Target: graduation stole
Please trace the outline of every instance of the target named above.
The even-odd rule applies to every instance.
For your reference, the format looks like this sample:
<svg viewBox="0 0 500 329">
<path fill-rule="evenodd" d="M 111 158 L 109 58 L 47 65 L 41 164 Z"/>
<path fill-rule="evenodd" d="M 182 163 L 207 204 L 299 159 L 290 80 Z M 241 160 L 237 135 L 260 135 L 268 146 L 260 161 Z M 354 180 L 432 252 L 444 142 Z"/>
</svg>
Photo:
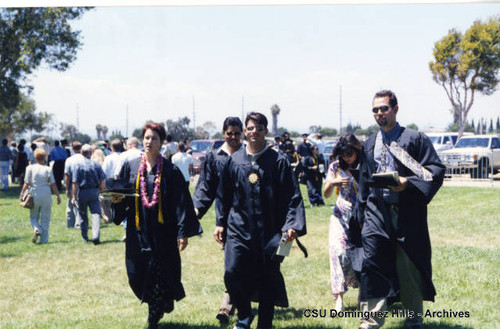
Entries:
<svg viewBox="0 0 500 329">
<path fill-rule="evenodd" d="M 355 193 L 357 194 L 357 190 L 356 183 L 353 179 L 352 183 L 354 188 Z M 335 175 L 335 177 L 339 177 L 340 172 L 341 168 L 339 167 Z M 339 195 L 339 187 L 337 186 L 335 187 L 336 195 Z"/>
<path fill-rule="evenodd" d="M 146 159 L 145 154 L 143 154 L 139 168 L 136 181 L 136 194 L 138 195 L 135 199 L 135 223 L 138 230 L 140 230 L 139 217 L 139 198 L 141 198 L 143 203 L 144 207 L 151 208 L 158 203 L 158 222 L 162 224 L 164 223 L 162 212 L 161 198 L 161 194 L 160 187 L 162 174 L 163 164 L 163 159 L 160 155 L 158 158 L 157 165 L 157 176 L 155 179 L 155 186 L 151 203 L 148 203 L 147 196 L 146 175 Z M 155 201 L 157 192 L 157 202 Z"/>
</svg>

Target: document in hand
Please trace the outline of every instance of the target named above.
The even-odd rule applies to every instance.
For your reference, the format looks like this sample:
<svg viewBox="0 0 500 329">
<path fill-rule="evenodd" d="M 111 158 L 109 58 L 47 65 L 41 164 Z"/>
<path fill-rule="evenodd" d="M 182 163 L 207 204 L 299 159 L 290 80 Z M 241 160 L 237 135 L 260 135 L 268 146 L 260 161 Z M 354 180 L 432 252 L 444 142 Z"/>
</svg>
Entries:
<svg viewBox="0 0 500 329">
<path fill-rule="evenodd" d="M 382 188 L 386 188 L 389 186 L 397 186 L 399 182 L 399 176 L 397 171 L 391 171 L 389 172 L 381 173 L 377 173 L 372 175 L 372 182 L 369 182 L 368 185 L 369 187 Z"/>
<path fill-rule="evenodd" d="M 288 233 L 284 232 L 282 235 L 278 248 L 276 252 L 276 255 L 283 256 L 289 256 L 293 241 L 291 240 L 287 242 L 288 237 Z"/>
</svg>

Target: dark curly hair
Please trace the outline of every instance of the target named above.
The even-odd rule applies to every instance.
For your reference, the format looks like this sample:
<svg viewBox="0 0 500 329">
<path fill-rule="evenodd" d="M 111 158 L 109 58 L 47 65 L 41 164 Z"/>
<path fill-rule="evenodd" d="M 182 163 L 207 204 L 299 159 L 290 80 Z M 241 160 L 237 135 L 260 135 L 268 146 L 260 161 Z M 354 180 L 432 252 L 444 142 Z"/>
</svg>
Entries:
<svg viewBox="0 0 500 329">
<path fill-rule="evenodd" d="M 345 170 L 350 166 L 343 160 L 342 155 L 346 152 L 355 152 L 357 156 L 355 163 L 351 166 L 355 167 L 358 165 L 360 157 L 361 151 L 361 143 L 354 134 L 348 133 L 340 138 L 335 146 L 332 151 L 330 158 L 332 160 L 339 159 L 339 165 L 341 169 Z"/>
</svg>

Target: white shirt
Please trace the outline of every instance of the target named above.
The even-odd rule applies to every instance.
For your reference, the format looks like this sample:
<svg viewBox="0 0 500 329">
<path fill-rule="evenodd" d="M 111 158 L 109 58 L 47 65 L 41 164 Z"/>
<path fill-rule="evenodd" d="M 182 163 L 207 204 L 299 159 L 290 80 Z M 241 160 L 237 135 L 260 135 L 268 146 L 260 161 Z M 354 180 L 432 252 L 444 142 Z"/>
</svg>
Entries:
<svg viewBox="0 0 500 329">
<path fill-rule="evenodd" d="M 77 153 L 65 160 L 65 167 L 64 172 L 65 174 L 72 175 L 74 171 L 75 167 L 78 163 L 82 163 L 84 159 L 83 155 L 79 153 Z"/>
<path fill-rule="evenodd" d="M 117 170 L 117 168 L 120 164 L 120 153 L 118 152 L 114 152 L 106 156 L 104 161 L 102 165 L 103 170 L 107 178 L 114 178 Z"/>
<path fill-rule="evenodd" d="M 314 145 L 318 147 L 318 153 L 323 153 L 326 147 L 326 146 L 325 142 L 321 139 L 315 138 L 315 136 L 316 135 L 312 134 L 310 136 L 309 134 L 308 141 L 309 141 Z"/>
<path fill-rule="evenodd" d="M 189 181 L 190 177 L 189 170 L 189 166 L 193 163 L 193 159 L 192 156 L 184 152 L 179 152 L 173 155 L 171 160 L 173 164 L 174 164 L 180 169 L 183 174 L 186 181 Z"/>
<path fill-rule="evenodd" d="M 119 175 L 120 172 L 123 165 L 126 161 L 131 161 L 140 158 L 142 155 L 142 151 L 136 148 L 132 148 L 120 154 L 119 159 L 119 163 L 115 166 L 115 170 L 114 175 L 110 176 L 106 177 L 113 178 Z"/>
</svg>

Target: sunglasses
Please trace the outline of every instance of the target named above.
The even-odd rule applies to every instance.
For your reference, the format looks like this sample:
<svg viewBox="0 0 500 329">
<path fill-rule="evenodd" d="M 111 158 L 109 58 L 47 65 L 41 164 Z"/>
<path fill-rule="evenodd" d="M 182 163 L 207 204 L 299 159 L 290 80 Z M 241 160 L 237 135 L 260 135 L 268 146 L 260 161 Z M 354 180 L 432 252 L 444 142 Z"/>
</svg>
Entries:
<svg viewBox="0 0 500 329">
<path fill-rule="evenodd" d="M 355 153 L 351 150 L 347 150 L 341 154 L 341 158 L 348 158 L 353 157 L 351 156 Z"/>
<path fill-rule="evenodd" d="M 263 126 L 249 126 L 245 128 L 249 131 L 253 131 L 254 129 L 258 132 L 261 132 L 265 130 L 265 127 Z"/>
<path fill-rule="evenodd" d="M 234 136 L 236 137 L 241 136 L 241 132 L 226 132 L 226 135 L 231 137 Z"/>
<path fill-rule="evenodd" d="M 372 108 L 372 112 L 375 114 L 379 112 L 379 109 L 383 113 L 387 112 L 390 108 L 389 106 L 379 106 L 381 107 L 376 107 Z"/>
</svg>

